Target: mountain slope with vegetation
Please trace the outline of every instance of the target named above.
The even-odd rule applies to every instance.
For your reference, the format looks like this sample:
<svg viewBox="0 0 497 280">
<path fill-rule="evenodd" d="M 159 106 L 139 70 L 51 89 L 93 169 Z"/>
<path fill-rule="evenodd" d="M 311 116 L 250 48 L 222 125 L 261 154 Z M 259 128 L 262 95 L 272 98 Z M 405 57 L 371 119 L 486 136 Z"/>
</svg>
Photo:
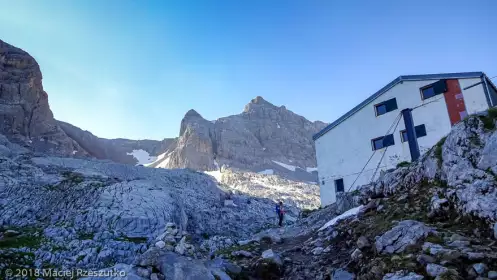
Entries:
<svg viewBox="0 0 497 280">
<path fill-rule="evenodd" d="M 497 110 L 491 108 L 487 115 L 470 117 L 455 126 L 450 134 L 436 145 L 419 161 L 384 174 L 372 185 L 363 186 L 356 192 L 343 199 L 341 203 L 313 212 L 307 217 L 288 227 L 263 231 L 241 245 L 229 248 L 220 252 L 220 256 L 229 259 L 243 268 L 242 276 L 263 279 L 468 279 L 497 279 L 497 179 L 495 171 L 497 167 L 497 133 L 495 129 Z M 338 219 L 334 216 L 355 205 L 354 214 Z M 249 253 L 242 256 L 233 253 L 242 249 Z M 343 200 L 352 203 L 344 205 Z"/>
</svg>

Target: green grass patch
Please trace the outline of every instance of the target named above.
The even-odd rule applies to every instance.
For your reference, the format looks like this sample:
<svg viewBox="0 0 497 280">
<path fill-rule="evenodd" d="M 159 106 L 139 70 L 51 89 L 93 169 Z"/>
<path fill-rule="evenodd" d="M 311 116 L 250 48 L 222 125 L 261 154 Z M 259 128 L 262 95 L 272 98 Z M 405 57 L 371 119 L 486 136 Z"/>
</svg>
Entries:
<svg viewBox="0 0 497 280">
<path fill-rule="evenodd" d="M 398 163 L 396 167 L 398 168 L 402 167 L 406 167 L 410 165 L 410 162 L 405 161 L 401 161 L 403 162 Z"/>
<path fill-rule="evenodd" d="M 56 245 L 52 246 L 52 251 L 56 252 L 59 251 L 64 251 L 69 250 L 64 246 L 63 246 Z"/>
<path fill-rule="evenodd" d="M 431 233 L 426 237 L 425 241 L 428 242 L 430 242 L 436 244 L 444 244 L 444 239 L 439 236 L 435 234 Z"/>
<path fill-rule="evenodd" d="M 439 141 L 435 146 L 434 154 L 438 161 L 439 165 L 440 166 L 441 166 L 443 161 L 442 154 L 442 147 L 445 142 L 447 137 L 444 137 L 439 140 Z"/>
<path fill-rule="evenodd" d="M 301 218 L 305 218 L 309 216 L 312 213 L 320 209 L 317 208 L 315 209 L 303 209 L 301 212 Z"/>
<path fill-rule="evenodd" d="M 65 181 L 66 181 L 70 182 L 74 184 L 78 184 L 84 181 L 84 178 L 82 174 L 74 172 L 68 171 L 66 171 L 61 174 L 65 177 Z"/>
<path fill-rule="evenodd" d="M 78 236 L 80 240 L 90 240 L 94 238 L 94 233 L 80 232 L 78 232 Z"/>
<path fill-rule="evenodd" d="M 488 130 L 495 130 L 496 126 L 495 127 L 495 123 L 497 119 L 497 108 L 493 107 L 495 108 L 490 108 L 487 112 L 489 113 L 485 116 L 479 116 L 480 119 L 483 123 L 484 128 Z"/>
<path fill-rule="evenodd" d="M 105 183 L 101 182 L 92 182 L 94 183 L 90 183 L 89 186 L 90 187 L 92 187 L 96 189 L 105 187 L 106 185 Z"/>
<path fill-rule="evenodd" d="M 242 245 L 237 245 L 230 247 L 218 250 L 215 253 L 214 251 L 214 255 L 218 256 L 219 255 L 228 255 L 228 257 L 231 257 L 231 253 L 235 251 L 239 251 L 243 250 L 244 251 L 253 252 L 257 245 L 253 243 L 248 243 L 250 244 Z"/>
<path fill-rule="evenodd" d="M 31 227 L 26 227 L 22 228 L 2 228 L 0 231 L 5 231 L 9 229 L 14 230 L 19 232 L 20 234 L 16 236 L 12 236 L 8 237 L 4 236 L 0 241 L 0 249 L 11 248 L 19 248 L 23 247 L 34 248 L 39 248 L 40 244 L 43 239 L 42 235 L 40 234 L 42 230 L 37 228 Z"/>
<path fill-rule="evenodd" d="M 34 248 L 39 247 L 39 246 L 41 242 L 42 238 L 40 237 L 29 235 L 20 235 L 22 236 L 8 237 L 4 237 L 4 238 L 0 240 L 0 248 L 18 248 L 23 247 Z"/>
<path fill-rule="evenodd" d="M 357 189 L 349 193 L 353 196 L 355 196 L 360 194 L 360 191 Z M 322 209 L 322 207 L 319 208 Z"/>
<path fill-rule="evenodd" d="M 123 236 L 116 238 L 116 240 L 121 241 L 131 242 L 134 243 L 138 244 L 145 243 L 149 240 L 148 239 L 147 237 L 132 237 L 124 236 L 123 234 Z"/>
<path fill-rule="evenodd" d="M 494 171 L 493 173 L 493 171 L 490 167 L 485 170 L 488 174 L 489 174 L 493 176 L 496 181 L 497 181 L 497 173 L 496 175 Z"/>
</svg>

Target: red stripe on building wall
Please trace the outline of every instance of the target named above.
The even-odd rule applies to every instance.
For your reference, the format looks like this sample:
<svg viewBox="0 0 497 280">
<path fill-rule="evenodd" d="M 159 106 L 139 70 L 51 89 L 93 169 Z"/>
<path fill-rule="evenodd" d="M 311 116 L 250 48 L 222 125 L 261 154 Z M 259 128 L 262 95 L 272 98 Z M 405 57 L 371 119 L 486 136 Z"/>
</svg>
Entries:
<svg viewBox="0 0 497 280">
<path fill-rule="evenodd" d="M 467 112 L 465 106 L 464 99 L 458 80 L 454 79 L 455 80 L 446 80 L 447 88 L 447 92 L 444 93 L 445 100 L 447 105 L 448 112 L 451 123 L 453 125 L 461 121 L 467 116 Z"/>
</svg>

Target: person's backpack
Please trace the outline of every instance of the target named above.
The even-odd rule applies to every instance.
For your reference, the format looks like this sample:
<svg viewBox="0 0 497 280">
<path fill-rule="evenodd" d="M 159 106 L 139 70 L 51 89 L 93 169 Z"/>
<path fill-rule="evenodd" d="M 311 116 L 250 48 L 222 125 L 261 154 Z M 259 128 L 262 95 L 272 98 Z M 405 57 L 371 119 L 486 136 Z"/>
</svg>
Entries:
<svg viewBox="0 0 497 280">
<path fill-rule="evenodd" d="M 280 214 L 278 213 L 280 213 L 280 208 L 278 204 L 277 204 L 275 208 L 276 213 Z"/>
</svg>

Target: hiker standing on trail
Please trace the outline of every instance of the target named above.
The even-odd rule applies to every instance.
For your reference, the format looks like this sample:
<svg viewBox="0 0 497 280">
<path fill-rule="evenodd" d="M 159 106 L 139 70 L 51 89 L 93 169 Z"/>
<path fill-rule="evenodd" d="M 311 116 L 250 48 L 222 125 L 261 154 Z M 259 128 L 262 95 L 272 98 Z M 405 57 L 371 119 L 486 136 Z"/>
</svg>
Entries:
<svg viewBox="0 0 497 280">
<path fill-rule="evenodd" d="M 279 221 L 279 225 L 281 228 L 283 220 L 283 219 L 285 212 L 283 206 L 283 204 L 280 200 L 279 202 L 276 206 L 276 211 L 278 215 Z"/>
</svg>

